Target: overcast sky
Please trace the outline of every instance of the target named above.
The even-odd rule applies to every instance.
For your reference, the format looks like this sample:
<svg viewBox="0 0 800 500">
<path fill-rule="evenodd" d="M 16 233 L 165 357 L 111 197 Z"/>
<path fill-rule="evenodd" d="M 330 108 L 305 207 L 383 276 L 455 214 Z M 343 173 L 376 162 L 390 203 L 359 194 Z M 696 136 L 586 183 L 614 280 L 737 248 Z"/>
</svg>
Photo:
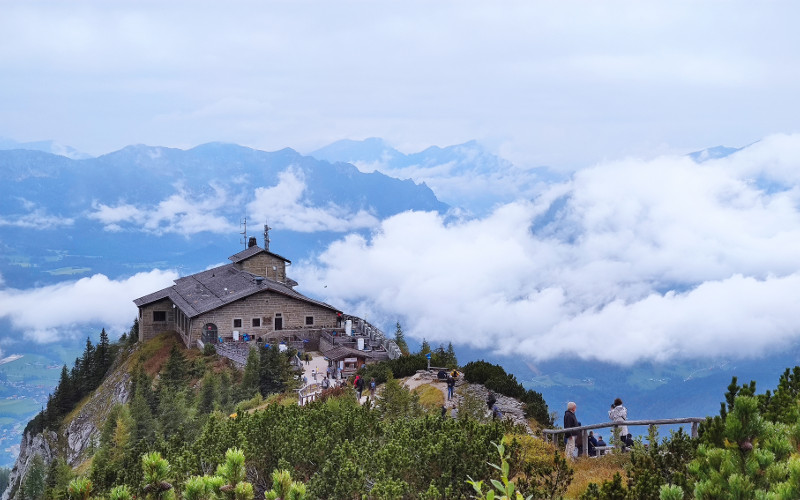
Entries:
<svg viewBox="0 0 800 500">
<path fill-rule="evenodd" d="M 208 141 L 234 142 L 270 151 L 290 146 L 304 153 L 342 138 L 382 137 L 405 152 L 477 139 L 515 164 L 573 169 L 603 160 L 686 152 L 716 145 L 743 146 L 773 133 L 797 132 L 800 101 L 795 94 L 800 85 L 798 6 L 796 2 L 533 2 L 344 2 L 187 2 L 173 1 L 99 2 L 3 2 L 0 20 L 0 135 L 20 141 L 52 139 L 96 155 L 136 143 L 187 148 Z"/>
<path fill-rule="evenodd" d="M 406 152 L 476 140 L 519 167 L 508 179 L 480 179 L 488 191 L 526 183 L 525 168 L 545 164 L 570 173 L 563 181 L 529 182 L 536 188 L 478 218 L 407 212 L 382 221 L 370 213 L 309 205 L 304 178 L 288 168 L 275 186 L 254 187 L 248 215 L 277 217 L 282 230 L 341 232 L 341 239 L 309 261 L 294 261 L 293 276 L 304 290 L 352 313 L 391 324 L 402 319 L 408 335 L 544 359 L 575 355 L 620 362 L 713 356 L 754 357 L 797 343 L 800 332 L 796 301 L 800 293 L 800 98 L 798 7 L 788 2 L 655 2 L 645 3 L 589 2 L 458 3 L 298 2 L 209 3 L 197 2 L 31 3 L 3 4 L 0 19 L 0 135 L 23 141 L 53 139 L 97 155 L 135 143 L 187 147 L 210 141 L 228 141 L 268 150 L 292 147 L 304 153 L 339 139 L 378 136 Z M 176 270 L 156 270 L 115 281 L 101 275 L 37 289 L 17 290 L 0 285 L 0 314 L 33 340 L 44 341 L 75 322 L 90 319 L 126 331 L 135 312 L 131 299 L 172 284 Z M 174 233 L 229 232 L 233 223 L 217 213 L 233 195 L 215 191 L 214 203 L 178 193 L 153 207 L 97 205 L 86 215 L 110 231 L 164 229 Z M 741 146 L 755 144 L 727 158 L 696 164 L 683 153 L 716 145 Z M 475 177 L 452 177 L 448 189 L 464 192 L 475 186 Z M 109 302 L 107 308 L 80 308 L 89 295 Z M 12 220 L 0 213 L 0 223 L 17 225 L 42 218 Z M 48 317 L 34 306 L 44 300 L 52 304 Z M 367 239 L 348 232 L 365 227 L 373 232 Z"/>
</svg>

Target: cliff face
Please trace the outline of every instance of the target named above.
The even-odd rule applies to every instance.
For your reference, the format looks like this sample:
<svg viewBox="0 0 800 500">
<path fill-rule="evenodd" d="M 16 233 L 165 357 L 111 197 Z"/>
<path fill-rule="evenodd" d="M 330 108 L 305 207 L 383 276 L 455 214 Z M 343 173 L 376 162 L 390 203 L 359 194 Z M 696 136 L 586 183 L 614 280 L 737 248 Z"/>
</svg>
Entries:
<svg viewBox="0 0 800 500">
<path fill-rule="evenodd" d="M 77 408 L 65 418 L 64 423 L 58 431 L 47 430 L 42 433 L 34 435 L 27 433 L 23 436 L 18 457 L 12 469 L 8 487 L 2 496 L 2 500 L 11 500 L 19 497 L 19 490 L 36 454 L 40 455 L 46 467 L 58 456 L 64 456 L 71 467 L 76 467 L 89 457 L 87 453 L 99 438 L 100 431 L 112 408 L 117 404 L 125 403 L 129 400 L 130 374 L 116 362 L 106 378 L 89 398 L 81 402 Z"/>
<path fill-rule="evenodd" d="M 2 497 L 3 500 L 18 497 L 21 482 L 27 473 L 31 466 L 35 455 L 39 454 L 47 465 L 55 458 L 54 451 L 57 447 L 58 435 L 55 431 L 46 431 L 37 435 L 24 434 L 20 445 L 20 453 L 12 469 L 10 476 L 9 485 Z"/>
</svg>

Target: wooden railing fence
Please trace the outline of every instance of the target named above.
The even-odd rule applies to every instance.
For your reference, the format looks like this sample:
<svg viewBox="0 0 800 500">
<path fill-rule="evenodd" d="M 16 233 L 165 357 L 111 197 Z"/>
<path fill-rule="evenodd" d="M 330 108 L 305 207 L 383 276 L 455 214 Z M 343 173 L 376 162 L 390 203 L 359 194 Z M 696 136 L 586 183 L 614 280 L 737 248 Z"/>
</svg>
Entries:
<svg viewBox="0 0 800 500">
<path fill-rule="evenodd" d="M 575 437 L 582 446 L 581 455 L 588 456 L 588 431 L 596 429 L 611 428 L 616 440 L 619 432 L 618 428 L 622 426 L 647 426 L 654 427 L 660 425 L 664 425 L 691 424 L 691 437 L 696 438 L 698 434 L 698 429 L 699 423 L 704 422 L 706 418 L 698 417 L 689 417 L 685 418 L 663 419 L 637 420 L 627 420 L 622 423 L 614 422 L 607 422 L 563 429 L 546 429 L 542 431 L 546 440 L 555 443 L 558 436 L 562 434 L 578 431 L 580 433 Z"/>
</svg>

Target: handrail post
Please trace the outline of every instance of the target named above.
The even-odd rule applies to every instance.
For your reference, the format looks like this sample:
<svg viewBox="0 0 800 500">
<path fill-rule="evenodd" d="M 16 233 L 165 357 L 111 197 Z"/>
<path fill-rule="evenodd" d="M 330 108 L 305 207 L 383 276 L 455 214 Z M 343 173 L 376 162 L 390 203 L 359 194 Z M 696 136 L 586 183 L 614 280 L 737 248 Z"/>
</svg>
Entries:
<svg viewBox="0 0 800 500">
<path fill-rule="evenodd" d="M 584 457 L 588 456 L 588 434 L 587 430 L 583 429 L 582 431 L 581 429 L 581 439 L 582 447 L 580 456 Z"/>
<path fill-rule="evenodd" d="M 692 422 L 691 429 L 691 438 L 694 439 L 698 437 L 698 422 Z"/>
</svg>

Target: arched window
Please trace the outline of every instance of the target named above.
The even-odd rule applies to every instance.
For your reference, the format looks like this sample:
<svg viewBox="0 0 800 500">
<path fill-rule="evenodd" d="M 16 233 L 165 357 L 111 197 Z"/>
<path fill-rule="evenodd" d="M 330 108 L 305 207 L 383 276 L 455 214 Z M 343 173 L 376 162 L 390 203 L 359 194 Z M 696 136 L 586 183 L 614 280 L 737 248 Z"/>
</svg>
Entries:
<svg viewBox="0 0 800 500">
<path fill-rule="evenodd" d="M 202 334 L 201 339 L 203 343 L 216 343 L 218 340 L 218 330 L 216 325 L 212 323 L 208 323 L 203 326 L 203 330 Z"/>
</svg>

